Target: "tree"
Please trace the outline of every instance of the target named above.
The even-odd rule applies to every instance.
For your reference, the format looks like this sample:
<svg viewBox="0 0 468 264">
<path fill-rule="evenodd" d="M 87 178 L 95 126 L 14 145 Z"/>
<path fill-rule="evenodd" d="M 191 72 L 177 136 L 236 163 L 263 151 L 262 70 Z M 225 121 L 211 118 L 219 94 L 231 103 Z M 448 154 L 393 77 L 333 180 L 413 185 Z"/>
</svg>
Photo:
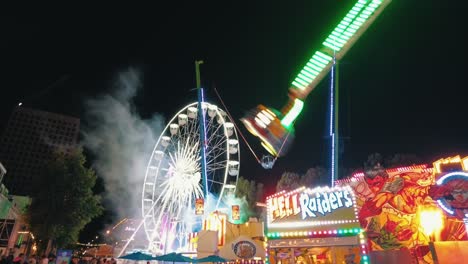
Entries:
<svg viewBox="0 0 468 264">
<path fill-rule="evenodd" d="M 313 168 L 309 168 L 306 172 L 301 178 L 300 180 L 301 186 L 312 187 L 319 186 L 323 184 L 323 183 L 327 178 L 328 172 L 325 168 L 317 166 Z"/>
<path fill-rule="evenodd" d="M 35 190 L 30 207 L 28 209 L 27 218 L 32 231 L 36 237 L 37 241 L 43 241 L 38 246 L 43 250 L 47 245 L 43 242 L 52 242 L 55 247 L 64 247 L 77 242 L 80 231 L 94 218 L 100 215 L 103 209 L 100 202 L 100 197 L 93 194 L 92 188 L 94 187 L 96 180 L 96 175 L 93 170 L 85 167 L 86 160 L 81 148 L 69 154 L 65 154 L 57 152 L 53 154 L 53 158 L 46 165 L 40 176 L 36 177 L 35 186 Z"/>
<path fill-rule="evenodd" d="M 260 211 L 257 206 L 257 202 L 262 201 L 264 192 L 264 187 L 262 183 L 257 183 L 253 180 L 249 181 L 249 180 L 242 177 L 238 178 L 235 196 L 238 198 L 245 199 L 246 204 L 247 208 L 245 208 L 245 215 L 248 217 L 259 217 Z"/>
<path fill-rule="evenodd" d="M 279 192 L 283 190 L 290 191 L 296 189 L 300 187 L 300 178 L 301 178 L 299 174 L 294 172 L 284 172 L 281 177 L 279 181 L 277 182 L 276 191 Z"/>
<path fill-rule="evenodd" d="M 327 171 L 325 168 L 317 166 L 318 167 L 310 168 L 308 169 L 305 174 L 301 175 L 297 173 L 293 172 L 284 172 L 280 179 L 277 183 L 276 190 L 278 192 L 283 190 L 290 191 L 298 188 L 304 186 L 311 188 L 323 185 L 327 177 Z"/>
<path fill-rule="evenodd" d="M 377 166 L 383 166 L 383 156 L 379 153 L 372 153 L 374 154 L 370 154 L 367 159 L 364 163 L 364 170 L 373 168 Z"/>
</svg>

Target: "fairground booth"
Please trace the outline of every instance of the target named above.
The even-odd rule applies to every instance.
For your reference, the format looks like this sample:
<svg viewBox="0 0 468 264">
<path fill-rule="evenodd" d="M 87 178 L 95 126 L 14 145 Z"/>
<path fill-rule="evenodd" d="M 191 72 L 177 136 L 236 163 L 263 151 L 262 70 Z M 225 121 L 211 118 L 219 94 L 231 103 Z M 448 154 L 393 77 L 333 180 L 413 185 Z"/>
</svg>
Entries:
<svg viewBox="0 0 468 264">
<path fill-rule="evenodd" d="M 426 164 L 404 167 L 386 169 L 378 165 L 363 172 L 356 173 L 349 178 L 337 181 L 335 185 L 350 188 L 355 194 L 359 220 L 369 242 L 369 260 L 374 263 L 461 263 L 468 258 L 468 243 L 465 223 L 468 218 L 468 157 L 456 156 L 437 160 L 431 165 Z"/>
<path fill-rule="evenodd" d="M 198 258 L 198 259 L 213 255 L 217 255 L 227 260 L 225 263 L 240 264 L 262 264 L 265 262 L 264 223 L 259 221 L 255 218 L 250 218 L 246 221 L 241 221 L 234 212 L 239 210 L 238 206 L 233 206 L 233 212 L 230 218 L 227 214 L 217 211 L 210 213 L 203 222 L 203 230 L 197 233 L 192 234 L 190 241 L 190 250 L 196 253 L 190 256 Z"/>
<path fill-rule="evenodd" d="M 367 240 L 359 223 L 355 196 L 351 188 L 346 186 L 333 188 L 323 187 L 311 189 L 303 187 L 289 192 L 283 191 L 267 197 L 267 259 L 271 264 L 292 263 L 368 263 L 368 257 Z"/>
</svg>

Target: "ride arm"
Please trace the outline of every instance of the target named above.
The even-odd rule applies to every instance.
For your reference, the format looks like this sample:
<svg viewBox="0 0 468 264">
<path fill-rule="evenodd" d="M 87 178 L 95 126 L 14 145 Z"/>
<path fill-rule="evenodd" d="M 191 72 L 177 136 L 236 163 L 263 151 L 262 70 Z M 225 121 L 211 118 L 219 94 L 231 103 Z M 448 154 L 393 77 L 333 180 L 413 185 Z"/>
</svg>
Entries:
<svg viewBox="0 0 468 264">
<path fill-rule="evenodd" d="M 309 94 L 328 73 L 333 65 L 334 61 L 342 58 L 351 47 L 367 29 L 390 2 L 392 0 L 358 0 L 322 44 L 320 48 L 313 55 L 293 81 L 289 90 L 289 101 L 279 112 L 261 105 L 251 111 L 241 120 L 251 133 L 260 138 L 262 144 L 272 155 L 277 156 L 284 154 L 292 140 L 293 124 L 303 109 L 304 101 Z"/>
<path fill-rule="evenodd" d="M 320 82 L 329 72 L 333 64 L 333 58 L 340 60 L 382 12 L 387 5 L 392 1 L 390 0 L 358 0 L 345 16 L 328 36 L 322 44 L 322 47 L 316 51 L 293 81 L 290 90 L 301 100 L 305 99 L 308 95 Z"/>
</svg>

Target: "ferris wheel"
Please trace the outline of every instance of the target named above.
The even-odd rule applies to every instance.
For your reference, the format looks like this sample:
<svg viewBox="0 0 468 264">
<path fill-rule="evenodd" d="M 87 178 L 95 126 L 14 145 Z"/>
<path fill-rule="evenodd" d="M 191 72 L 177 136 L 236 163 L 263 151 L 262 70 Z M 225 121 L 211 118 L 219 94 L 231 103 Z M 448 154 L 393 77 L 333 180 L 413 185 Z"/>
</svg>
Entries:
<svg viewBox="0 0 468 264">
<path fill-rule="evenodd" d="M 164 252 L 170 247 L 183 248 L 187 243 L 188 233 L 192 232 L 195 215 L 194 205 L 197 198 L 204 198 L 207 205 L 207 197 L 204 197 L 201 168 L 201 151 L 202 144 L 200 132 L 199 104 L 195 102 L 184 107 L 170 120 L 156 143 L 146 170 L 142 194 L 142 211 L 144 227 L 149 243 L 149 250 L 156 252 Z M 239 143 L 234 124 L 227 114 L 215 105 L 204 102 L 202 106 L 205 126 L 205 160 L 207 193 L 212 194 L 209 207 L 218 208 L 224 196 L 235 191 L 240 167 Z"/>
</svg>

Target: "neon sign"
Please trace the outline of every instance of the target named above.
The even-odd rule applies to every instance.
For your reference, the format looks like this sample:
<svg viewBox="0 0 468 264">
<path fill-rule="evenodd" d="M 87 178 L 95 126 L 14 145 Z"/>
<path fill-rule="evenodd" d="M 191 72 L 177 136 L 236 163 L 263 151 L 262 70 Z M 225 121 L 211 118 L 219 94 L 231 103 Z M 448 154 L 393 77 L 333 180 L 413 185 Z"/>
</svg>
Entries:
<svg viewBox="0 0 468 264">
<path fill-rule="evenodd" d="M 360 227 L 358 219 L 355 198 L 354 194 L 350 187 L 336 187 L 332 188 L 326 187 L 321 187 L 313 189 L 303 187 L 289 192 L 283 191 L 268 197 L 267 198 L 267 224 L 269 232 L 280 232 L 277 234 L 290 234 L 292 231 L 298 235 L 316 231 L 318 233 L 326 231 L 328 235 L 330 231 L 339 230 L 353 230 Z"/>
<path fill-rule="evenodd" d="M 271 213 L 270 218 L 274 221 L 277 219 L 300 214 L 301 219 L 312 218 L 323 216 L 336 210 L 343 207 L 349 208 L 353 206 L 353 201 L 350 192 L 347 190 L 339 190 L 341 191 L 329 192 L 316 192 L 314 195 L 306 192 L 298 193 L 291 195 L 281 195 L 277 197 L 274 197 L 268 200 L 268 205 Z"/>
<path fill-rule="evenodd" d="M 317 217 L 317 213 L 324 215 L 344 206 L 350 208 L 353 204 L 349 191 L 345 190 L 344 191 L 340 191 L 328 193 L 317 193 L 316 197 L 312 197 L 308 194 L 302 193 L 299 198 L 301 207 L 302 215 L 302 219 L 305 219 L 307 217 Z"/>
</svg>

